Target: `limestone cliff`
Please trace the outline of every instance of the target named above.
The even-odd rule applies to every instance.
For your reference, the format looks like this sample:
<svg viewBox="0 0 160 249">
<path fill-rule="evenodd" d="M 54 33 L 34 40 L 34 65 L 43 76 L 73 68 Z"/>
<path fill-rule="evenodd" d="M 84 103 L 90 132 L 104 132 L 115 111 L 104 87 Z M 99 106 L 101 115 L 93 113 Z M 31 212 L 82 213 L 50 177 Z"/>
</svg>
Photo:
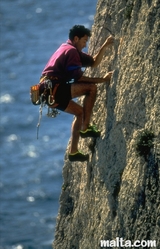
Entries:
<svg viewBox="0 0 160 249">
<path fill-rule="evenodd" d="M 100 240 L 113 240 L 117 237 L 121 237 L 125 240 L 156 240 L 157 244 L 156 249 L 160 248 L 159 234 L 160 230 L 160 190 L 159 186 L 160 128 L 160 17 L 160 2 L 156 0 L 99 0 L 92 30 L 89 52 L 95 54 L 106 38 L 111 32 L 115 37 L 115 45 L 107 51 L 103 61 L 97 69 L 87 71 L 86 75 L 99 76 L 104 76 L 107 71 L 115 69 L 109 88 L 106 84 L 99 84 L 97 98 L 93 112 L 92 122 L 95 122 L 102 133 L 101 137 L 96 140 L 88 139 L 80 140 L 80 150 L 90 153 L 90 161 L 86 163 L 70 163 L 66 156 L 63 171 L 64 182 L 60 199 L 60 208 L 57 220 L 56 233 L 54 243 L 54 249 L 94 249 L 101 248 Z M 117 246 L 107 248 L 118 248 Z"/>
</svg>

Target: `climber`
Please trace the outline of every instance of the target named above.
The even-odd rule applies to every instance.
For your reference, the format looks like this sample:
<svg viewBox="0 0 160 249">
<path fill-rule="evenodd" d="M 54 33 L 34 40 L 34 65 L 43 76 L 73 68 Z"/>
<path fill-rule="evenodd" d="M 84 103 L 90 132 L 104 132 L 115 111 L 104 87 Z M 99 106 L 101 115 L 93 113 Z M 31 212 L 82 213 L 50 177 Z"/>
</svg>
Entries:
<svg viewBox="0 0 160 249">
<path fill-rule="evenodd" d="M 70 29 L 69 34 L 69 38 L 67 42 L 62 44 L 57 50 L 51 57 L 45 67 L 42 73 L 41 80 L 44 76 L 52 80 L 53 87 L 56 82 L 60 83 L 56 91 L 55 96 L 55 102 L 59 104 L 56 108 L 70 114 L 75 115 L 75 118 L 72 124 L 71 135 L 71 140 L 70 149 L 68 157 L 70 161 L 88 161 L 90 155 L 81 153 L 78 149 L 78 143 L 80 135 L 82 138 L 91 137 L 100 137 L 100 132 L 95 125 L 90 125 L 90 120 L 92 112 L 93 107 L 95 102 L 97 89 L 96 83 L 100 83 L 104 82 L 109 81 L 112 75 L 112 72 L 108 72 L 103 78 L 94 78 L 88 77 L 83 75 L 82 67 L 97 67 L 101 61 L 104 54 L 108 46 L 113 44 L 114 40 L 113 36 L 109 36 L 104 43 L 97 54 L 95 56 L 91 56 L 86 53 L 82 52 L 82 50 L 86 45 L 88 40 L 91 35 L 90 30 L 86 28 L 82 25 L 75 25 Z M 71 99 L 85 95 L 83 103 L 83 106 L 82 106 Z"/>
</svg>

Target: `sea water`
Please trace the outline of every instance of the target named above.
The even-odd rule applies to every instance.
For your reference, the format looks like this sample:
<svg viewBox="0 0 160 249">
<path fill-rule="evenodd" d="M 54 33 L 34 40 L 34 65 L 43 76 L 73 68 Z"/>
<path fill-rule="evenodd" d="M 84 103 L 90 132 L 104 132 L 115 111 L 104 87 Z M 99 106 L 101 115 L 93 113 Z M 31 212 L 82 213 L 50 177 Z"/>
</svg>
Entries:
<svg viewBox="0 0 160 249">
<path fill-rule="evenodd" d="M 62 176 L 62 171 L 64 160 L 64 156 L 68 141 L 70 137 L 70 129 L 73 116 L 61 112 L 55 119 L 46 117 L 47 109 L 44 108 L 39 132 L 39 138 L 37 141 L 37 132 L 36 128 L 39 116 L 39 107 L 32 105 L 30 101 L 29 90 L 31 85 L 37 84 L 42 71 L 52 53 L 57 49 L 59 45 L 67 40 L 69 30 L 73 25 L 78 24 L 84 25 L 88 28 L 92 27 L 97 1 L 95 0 L 83 0 L 79 1 L 73 0 L 60 1 L 54 0 L 49 1 L 27 0 L 2 0 L 0 3 L 0 19 L 1 23 L 0 38 L 0 249 L 47 249 L 52 248 L 51 244 L 54 239 L 54 234 L 59 205 L 59 198 L 63 181 Z"/>
</svg>

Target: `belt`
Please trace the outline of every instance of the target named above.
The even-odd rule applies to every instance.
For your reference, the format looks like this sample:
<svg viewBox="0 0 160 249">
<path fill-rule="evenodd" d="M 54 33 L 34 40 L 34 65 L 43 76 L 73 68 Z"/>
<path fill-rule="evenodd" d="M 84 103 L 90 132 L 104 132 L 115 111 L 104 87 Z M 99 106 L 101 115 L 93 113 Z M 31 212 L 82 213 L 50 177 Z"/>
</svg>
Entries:
<svg viewBox="0 0 160 249">
<path fill-rule="evenodd" d="M 42 75 L 40 79 L 40 83 L 44 82 L 43 81 L 43 80 L 48 79 L 53 80 L 57 80 L 59 79 L 55 76 Z"/>
</svg>

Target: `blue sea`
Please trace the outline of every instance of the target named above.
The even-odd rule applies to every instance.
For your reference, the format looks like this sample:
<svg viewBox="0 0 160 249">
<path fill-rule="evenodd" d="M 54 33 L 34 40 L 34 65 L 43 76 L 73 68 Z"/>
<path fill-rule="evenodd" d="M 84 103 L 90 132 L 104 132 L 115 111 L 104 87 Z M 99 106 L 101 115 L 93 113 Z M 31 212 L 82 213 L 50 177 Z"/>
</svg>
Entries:
<svg viewBox="0 0 160 249">
<path fill-rule="evenodd" d="M 54 238 L 56 219 L 58 213 L 59 203 L 59 198 L 63 181 L 62 176 L 62 170 L 64 162 L 64 156 L 70 135 L 70 130 L 73 116 L 62 112 L 55 119 L 46 117 L 47 108 L 43 108 L 43 113 L 39 133 L 39 139 L 37 139 L 37 126 L 39 115 L 39 107 L 35 106 L 31 104 L 29 94 L 30 86 L 39 82 L 39 78 L 44 67 L 52 53 L 57 49 L 60 44 L 68 39 L 68 33 L 70 28 L 76 24 L 82 24 L 90 29 L 93 24 L 97 1 L 95 0 L 71 0 L 61 1 L 53 0 L 49 1 L 27 0 L 1 0 L 0 3 L 0 110 L 0 249 L 51 249 Z"/>
</svg>

